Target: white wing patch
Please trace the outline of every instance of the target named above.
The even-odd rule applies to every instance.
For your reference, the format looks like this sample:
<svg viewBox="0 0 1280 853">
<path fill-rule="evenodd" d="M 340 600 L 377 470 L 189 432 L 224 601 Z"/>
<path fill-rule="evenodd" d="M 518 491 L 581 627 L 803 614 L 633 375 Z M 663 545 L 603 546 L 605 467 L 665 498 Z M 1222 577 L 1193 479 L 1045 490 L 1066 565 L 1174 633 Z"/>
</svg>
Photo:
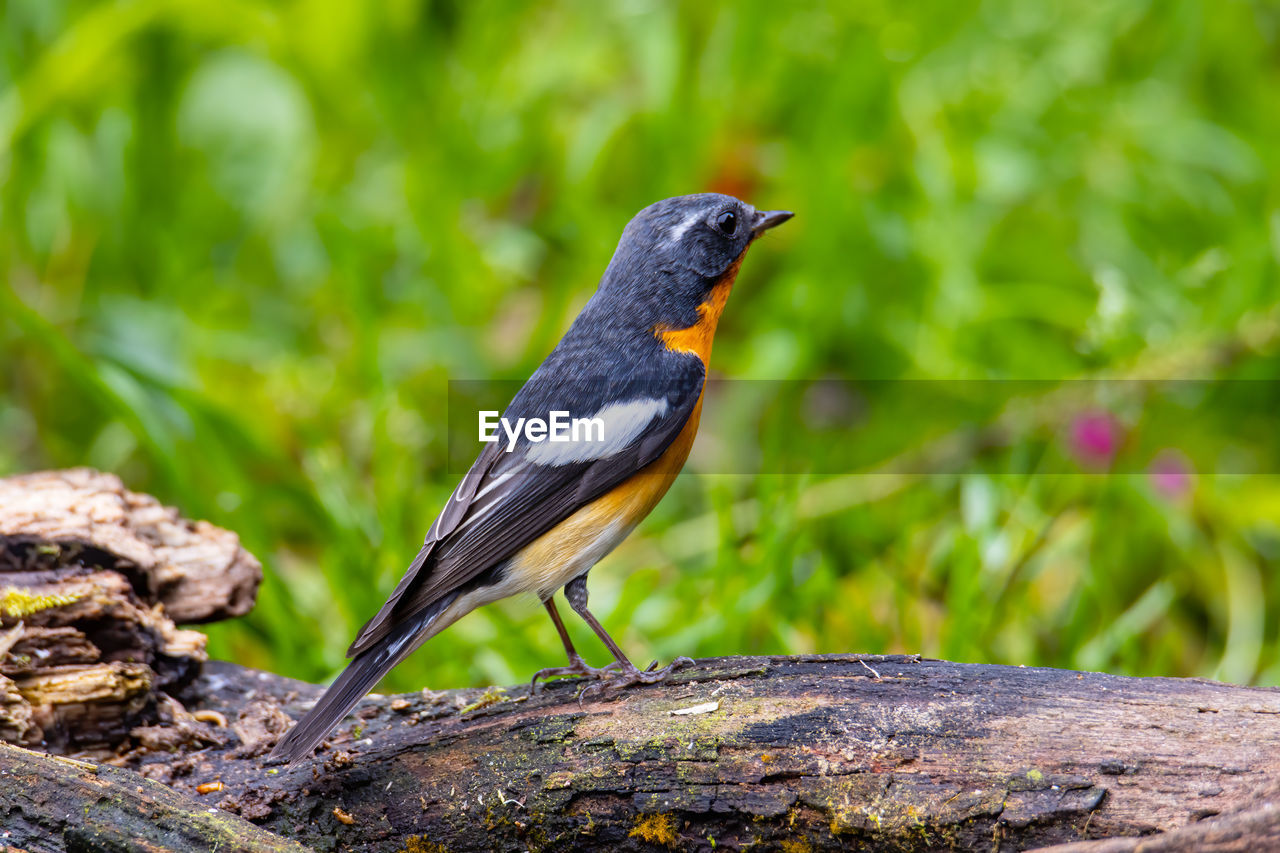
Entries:
<svg viewBox="0 0 1280 853">
<path fill-rule="evenodd" d="M 480 520 L 500 505 L 502 504 L 502 500 L 493 500 L 477 512 L 470 514 L 464 518 L 457 528 L 458 532 L 464 530 Z"/>
<path fill-rule="evenodd" d="M 496 478 L 477 493 L 475 498 L 476 502 L 499 486 L 524 469 L 526 465 L 520 464 L 513 467 L 509 470 Z"/>
<path fill-rule="evenodd" d="M 575 441 L 545 441 L 529 445 L 525 455 L 526 460 L 541 465 L 556 466 L 608 458 L 628 447 L 649 425 L 654 419 L 665 415 L 670 407 L 666 399 L 643 398 L 625 402 L 608 404 L 588 419 L 602 426 L 583 429 Z"/>
<path fill-rule="evenodd" d="M 687 231 L 704 216 L 705 211 L 696 211 L 674 226 L 669 230 L 667 243 L 674 244 L 679 242 Z"/>
</svg>

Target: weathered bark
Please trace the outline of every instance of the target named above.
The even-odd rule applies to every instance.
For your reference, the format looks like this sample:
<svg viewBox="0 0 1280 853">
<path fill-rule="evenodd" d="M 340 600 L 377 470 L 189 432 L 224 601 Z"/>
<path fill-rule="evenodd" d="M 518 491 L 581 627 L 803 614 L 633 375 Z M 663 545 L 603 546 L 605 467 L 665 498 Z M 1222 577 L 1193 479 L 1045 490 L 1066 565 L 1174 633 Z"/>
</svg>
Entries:
<svg viewBox="0 0 1280 853">
<path fill-rule="evenodd" d="M 187 707 L 222 713 L 235 730 L 224 745 L 173 754 L 138 749 L 126 759 L 143 775 L 317 850 L 692 849 L 798 846 L 789 849 L 962 850 L 1014 849 L 1100 838 L 1114 839 L 1100 850 L 1235 850 L 1275 836 L 1274 786 L 1280 754 L 1280 691 L 1177 679 L 1137 679 L 1053 670 L 957 664 L 902 658 L 810 657 L 702 660 L 664 685 L 578 695 L 576 684 L 555 684 L 526 700 L 524 687 L 488 694 L 476 690 L 370 698 L 313 761 L 291 768 L 264 768 L 260 761 L 282 727 L 319 693 L 312 686 L 223 664 L 211 665 L 185 698 Z M 1114 837 L 1173 831 L 1138 848 Z M 6 778 L 0 774 L 0 803 L 7 801 Z M 1211 822 L 1205 818 L 1254 810 Z"/>
<path fill-rule="evenodd" d="M 0 480 L 0 573 L 27 572 L 37 568 L 60 568 L 70 565 L 96 565 L 126 574 L 140 597 L 150 604 L 161 603 L 170 619 L 178 623 L 210 622 L 242 615 L 252 608 L 262 576 L 260 563 L 241 547 L 237 535 L 203 521 L 189 521 L 149 496 L 127 491 L 117 476 L 86 469 L 31 473 Z"/>
<path fill-rule="evenodd" d="M 1055 853 L 1254 853 L 1258 851 L 1280 850 L 1280 803 L 1271 800 L 1239 812 L 1211 818 L 1154 836 L 1129 837 L 1071 843 L 1048 848 Z"/>
<path fill-rule="evenodd" d="M 286 837 L 318 850 L 414 851 L 516 849 L 743 849 L 987 850 L 1075 842 L 1074 852 L 1270 849 L 1280 836 L 1280 691 L 1174 679 L 1136 679 L 1052 670 L 954 664 L 901 657 L 734 658 L 699 662 L 659 685 L 613 692 L 558 683 L 529 698 L 522 688 L 369 698 L 312 761 L 293 768 L 263 768 L 262 756 L 321 688 L 222 663 L 196 678 L 204 637 L 175 628 L 166 611 L 207 619 L 248 609 L 258 566 L 225 531 L 187 521 L 103 475 L 80 471 L 0 480 L 0 740 L 44 739 L 41 747 L 73 749 L 119 766 L 91 767 L 0 745 L 0 844 L 36 851 L 299 850 Z"/>
<path fill-rule="evenodd" d="M 89 764 L 0 744 L 0 844 L 13 845 L 0 850 L 61 851 L 135 851 L 186 853 L 190 851 L 250 851 L 266 853 L 306 853 L 302 845 L 269 833 L 238 817 L 184 797 L 165 786 L 111 766 Z"/>
<path fill-rule="evenodd" d="M 209 621 L 249 610 L 262 572 L 256 560 L 241 548 L 235 535 L 205 523 L 186 521 L 151 498 L 126 491 L 117 477 L 79 469 L 0 479 L 0 739 L 58 752 L 96 748 L 108 754 L 139 729 L 181 714 L 168 696 L 196 675 L 205 657 L 205 635 L 176 627 L 173 619 Z"/>
</svg>

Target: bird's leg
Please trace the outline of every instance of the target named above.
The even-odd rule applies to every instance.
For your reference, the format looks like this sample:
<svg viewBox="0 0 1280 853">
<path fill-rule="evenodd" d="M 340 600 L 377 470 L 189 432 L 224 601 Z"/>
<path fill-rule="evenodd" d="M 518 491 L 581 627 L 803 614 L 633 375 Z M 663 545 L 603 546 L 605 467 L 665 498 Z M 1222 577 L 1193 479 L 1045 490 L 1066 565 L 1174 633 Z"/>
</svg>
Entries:
<svg viewBox="0 0 1280 853">
<path fill-rule="evenodd" d="M 609 674 L 610 684 L 616 686 L 626 686 L 637 683 L 653 683 L 663 680 L 675 669 L 681 666 L 693 663 L 689 658 L 679 657 L 666 667 L 658 670 L 656 660 L 644 671 L 639 670 L 629 659 L 587 607 L 588 594 L 585 573 L 571 581 L 565 587 L 565 595 L 570 605 L 587 623 L 616 658 L 618 669 L 617 675 Z M 605 675 L 606 666 L 600 675 Z"/>
<path fill-rule="evenodd" d="M 563 644 L 570 663 L 582 660 L 575 648 L 558 612 L 552 595 L 547 597 L 543 602 Z"/>
<path fill-rule="evenodd" d="M 615 662 L 601 668 L 595 668 L 588 665 L 577 652 L 567 632 L 556 607 L 552 596 L 548 596 L 543 602 L 557 630 L 566 652 L 569 665 L 562 667 L 545 668 L 535 673 L 530 684 L 530 693 L 535 692 L 539 679 L 570 676 L 590 676 L 599 678 L 620 665 Z"/>
</svg>

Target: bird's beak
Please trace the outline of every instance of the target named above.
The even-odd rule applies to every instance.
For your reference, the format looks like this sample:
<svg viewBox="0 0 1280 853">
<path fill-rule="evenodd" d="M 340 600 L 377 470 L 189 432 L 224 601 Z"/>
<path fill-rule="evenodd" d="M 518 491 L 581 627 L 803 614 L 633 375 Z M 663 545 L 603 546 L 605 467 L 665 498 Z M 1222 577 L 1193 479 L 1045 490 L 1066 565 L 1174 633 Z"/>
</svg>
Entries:
<svg viewBox="0 0 1280 853">
<path fill-rule="evenodd" d="M 757 211 L 753 217 L 752 228 L 753 238 L 759 236 L 764 232 L 785 222 L 794 216 L 794 212 L 781 210 L 773 211 Z"/>
</svg>

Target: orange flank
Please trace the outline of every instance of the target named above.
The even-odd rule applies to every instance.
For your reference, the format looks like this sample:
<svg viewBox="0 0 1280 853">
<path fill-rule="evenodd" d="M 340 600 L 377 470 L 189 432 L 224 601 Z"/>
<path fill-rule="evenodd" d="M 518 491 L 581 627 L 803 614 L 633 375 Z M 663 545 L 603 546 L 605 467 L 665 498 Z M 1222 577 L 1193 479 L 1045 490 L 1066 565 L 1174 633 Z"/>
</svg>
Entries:
<svg viewBox="0 0 1280 853">
<path fill-rule="evenodd" d="M 701 394 L 686 424 L 662 456 L 603 495 L 580 509 L 529 544 L 512 558 L 509 572 L 513 585 L 546 597 L 592 566 L 626 537 L 652 510 L 663 497 L 685 464 L 697 433 L 703 400 Z M 715 331 L 742 261 L 741 255 L 711 289 L 706 300 L 698 306 L 699 320 L 692 326 L 682 329 L 654 329 L 655 333 L 670 351 L 693 353 L 708 365 Z"/>
<path fill-rule="evenodd" d="M 520 578 L 518 583 L 521 588 L 536 592 L 545 598 L 603 557 L 628 535 L 652 510 L 666 493 L 685 463 L 697 432 L 702 402 L 700 397 L 686 424 L 662 456 L 603 495 L 580 509 L 522 549 L 512 560 L 511 574 Z"/>
<path fill-rule="evenodd" d="M 655 333 L 670 351 L 694 353 L 708 366 L 714 336 L 721 316 L 742 261 L 741 255 L 712 288 L 706 300 L 698 306 L 699 320 L 692 326 L 681 329 L 656 329 Z"/>
</svg>

